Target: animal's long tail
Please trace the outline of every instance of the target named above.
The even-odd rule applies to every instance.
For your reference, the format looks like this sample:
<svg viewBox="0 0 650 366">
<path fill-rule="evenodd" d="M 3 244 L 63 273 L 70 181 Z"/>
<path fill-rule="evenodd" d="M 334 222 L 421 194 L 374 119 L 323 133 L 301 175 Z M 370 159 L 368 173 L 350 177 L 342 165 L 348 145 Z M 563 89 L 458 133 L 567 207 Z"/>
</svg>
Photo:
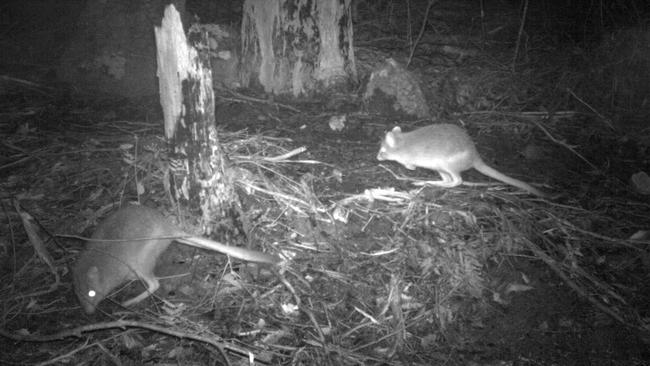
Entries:
<svg viewBox="0 0 650 366">
<path fill-rule="evenodd" d="M 261 252 L 244 248 L 227 245 L 206 238 L 195 236 L 178 238 L 177 237 L 176 241 L 199 248 L 215 251 L 243 260 L 261 263 L 276 264 L 282 260 L 279 257 Z"/>
<path fill-rule="evenodd" d="M 543 198 L 547 198 L 550 196 L 548 194 L 543 192 L 524 182 L 508 176 L 500 172 L 486 164 L 482 160 L 474 163 L 474 168 L 483 174 L 495 179 L 523 190 Z"/>
</svg>

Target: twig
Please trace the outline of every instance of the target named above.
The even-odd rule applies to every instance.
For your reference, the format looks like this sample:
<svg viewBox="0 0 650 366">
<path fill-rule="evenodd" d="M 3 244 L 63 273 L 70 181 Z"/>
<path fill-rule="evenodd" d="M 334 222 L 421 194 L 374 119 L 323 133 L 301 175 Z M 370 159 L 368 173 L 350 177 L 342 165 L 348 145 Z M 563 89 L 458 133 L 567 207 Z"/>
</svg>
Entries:
<svg viewBox="0 0 650 366">
<path fill-rule="evenodd" d="M 11 83 L 18 84 L 26 88 L 40 93 L 47 96 L 52 96 L 52 94 L 44 91 L 47 90 L 53 90 L 53 88 L 42 85 L 28 80 L 22 79 L 17 78 L 5 75 L 0 75 L 0 80 L 4 80 Z"/>
<path fill-rule="evenodd" d="M 229 89 L 228 92 L 237 97 L 236 98 L 219 97 L 223 100 L 236 101 L 236 99 L 264 104 L 272 105 L 286 109 L 296 113 L 303 113 L 298 109 L 293 107 L 285 104 L 274 102 L 262 99 L 246 96 L 242 94 L 235 92 Z"/>
<path fill-rule="evenodd" d="M 511 69 L 514 73 L 515 70 L 517 57 L 518 57 L 519 51 L 521 44 L 521 39 L 523 35 L 523 32 L 526 20 L 528 7 L 528 0 L 524 0 L 524 7 L 517 39 L 515 50 L 513 56 L 512 62 Z"/>
<path fill-rule="evenodd" d="M 615 129 L 611 123 L 611 121 L 602 115 L 594 108 L 575 94 L 570 88 L 566 88 L 567 92 L 581 103 L 584 105 L 599 117 L 610 129 L 615 130 Z"/>
<path fill-rule="evenodd" d="M 510 117 L 527 118 L 525 119 L 534 118 L 544 118 L 551 119 L 560 117 L 561 118 L 573 118 L 578 113 L 575 111 L 554 111 L 551 117 L 548 112 L 544 111 L 511 112 L 507 111 L 485 110 L 487 111 L 473 111 L 465 112 L 465 114 L 470 115 L 496 115 Z M 490 123 L 496 123 L 491 121 Z"/>
<path fill-rule="evenodd" d="M 27 156 L 19 159 L 10 163 L 8 163 L 2 166 L 0 166 L 0 170 L 2 170 L 24 163 L 29 160 L 33 158 L 33 156 Z"/>
<path fill-rule="evenodd" d="M 307 148 L 303 146 L 303 147 L 298 148 L 291 151 L 282 155 L 277 156 L 273 157 L 266 157 L 262 159 L 269 162 L 276 162 L 288 159 L 303 152 L 307 150 Z"/>
<path fill-rule="evenodd" d="M 412 45 L 410 54 L 407 62 L 406 65 L 407 69 L 410 64 L 414 55 L 414 53 L 423 35 L 427 22 L 429 14 L 431 7 L 439 0 L 429 0 L 423 19 L 422 25 L 420 31 L 416 40 L 414 44 Z"/>
<path fill-rule="evenodd" d="M 610 316 L 621 324 L 634 329 L 647 332 L 647 329 L 643 329 L 643 328 L 628 322 L 618 313 L 606 306 L 600 301 L 599 301 L 586 290 L 573 281 L 558 265 L 558 262 L 546 253 L 529 239 L 524 238 L 527 247 L 562 279 L 567 286 L 568 286 L 581 296 L 586 299 L 597 308 Z"/>
<path fill-rule="evenodd" d="M 485 31 L 485 4 L 483 4 L 483 0 L 480 1 L 481 5 L 481 36 L 483 39 L 484 42 L 485 40 L 487 35 Z"/>
<path fill-rule="evenodd" d="M 566 142 L 556 139 L 546 128 L 536 121 L 532 120 L 533 123 L 544 132 L 547 137 L 552 141 L 564 147 L 570 151 L 577 156 L 586 163 L 593 169 L 598 172 L 601 170 L 589 161 L 583 156 L 579 153 L 571 146 L 569 146 Z"/>
<path fill-rule="evenodd" d="M 60 283 L 60 277 L 54 265 L 54 260 L 47 249 L 45 244 L 43 241 L 39 226 L 34 218 L 27 212 L 23 210 L 17 200 L 15 198 L 13 202 L 15 209 L 21 218 L 25 231 L 35 251 L 41 260 L 47 265 L 54 277 L 55 283 L 51 285 L 49 291 L 53 291 L 59 287 Z"/>
<path fill-rule="evenodd" d="M 365 201 L 372 202 L 376 200 L 395 203 L 403 203 L 412 201 L 416 195 L 409 193 L 397 191 L 393 189 L 382 189 L 374 188 L 372 189 L 367 189 L 362 193 L 349 196 L 335 203 L 335 205 L 339 205 L 342 206 L 352 202 L 361 201 Z"/>
<path fill-rule="evenodd" d="M 182 339 L 188 339 L 208 344 L 214 346 L 220 353 L 224 359 L 227 365 L 230 365 L 227 355 L 226 350 L 245 357 L 249 359 L 253 356 L 251 351 L 229 343 L 214 340 L 215 336 L 203 336 L 186 332 L 169 329 L 170 328 L 137 321 L 120 320 L 118 321 L 97 323 L 78 327 L 72 329 L 66 330 L 50 335 L 23 335 L 0 328 L 0 335 L 13 340 L 24 342 L 49 342 L 72 337 L 81 338 L 83 333 L 98 331 L 98 330 L 135 328 L 144 329 L 175 337 Z M 257 360 L 264 365 L 268 362 Z"/>
<path fill-rule="evenodd" d="M 71 351 L 62 355 L 60 355 L 54 358 L 37 364 L 37 366 L 44 366 L 54 364 L 61 362 L 61 364 L 65 363 L 63 361 L 71 357 L 75 354 L 89 347 L 88 344 L 88 340 L 86 340 L 86 341 L 82 346 L 78 347 Z M 98 343 L 94 343 L 90 346 L 97 345 L 98 345 Z"/>
</svg>

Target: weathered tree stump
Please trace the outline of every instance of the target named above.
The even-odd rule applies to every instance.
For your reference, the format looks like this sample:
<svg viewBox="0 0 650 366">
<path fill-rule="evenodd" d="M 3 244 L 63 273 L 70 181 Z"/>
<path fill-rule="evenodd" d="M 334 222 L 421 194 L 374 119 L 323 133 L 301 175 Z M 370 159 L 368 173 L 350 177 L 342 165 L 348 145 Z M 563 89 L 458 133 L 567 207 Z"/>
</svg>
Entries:
<svg viewBox="0 0 650 366">
<path fill-rule="evenodd" d="M 306 95 L 316 91 L 348 84 L 350 80 L 356 81 L 357 74 L 354 60 L 351 0 L 333 0 L 311 1 L 289 0 L 246 0 L 244 3 L 242 25 L 242 84 L 249 87 L 261 86 L 265 92 L 277 95 L 288 94 L 295 96 Z"/>
<path fill-rule="evenodd" d="M 179 14 L 171 4 L 166 10 L 161 26 L 155 29 L 156 43 L 158 51 L 158 71 L 160 98 L 164 116 L 166 137 L 173 147 L 174 156 L 183 162 L 184 169 L 175 171 L 173 192 L 178 199 L 187 203 L 192 211 L 201 211 L 208 232 L 218 229 L 209 223 L 217 222 L 216 218 L 232 217 L 238 210 L 238 197 L 232 183 L 227 177 L 227 160 L 219 144 L 216 128 L 215 105 L 209 56 L 189 44 L 184 32 Z M 194 44 L 207 44 L 206 34 L 199 32 L 188 36 Z"/>
</svg>

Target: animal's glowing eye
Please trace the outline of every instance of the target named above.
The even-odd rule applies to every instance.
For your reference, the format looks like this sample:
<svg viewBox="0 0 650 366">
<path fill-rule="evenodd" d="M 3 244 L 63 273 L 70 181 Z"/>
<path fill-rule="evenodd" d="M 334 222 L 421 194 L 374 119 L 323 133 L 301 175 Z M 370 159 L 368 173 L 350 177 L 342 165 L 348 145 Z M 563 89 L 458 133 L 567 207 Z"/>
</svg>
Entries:
<svg viewBox="0 0 650 366">
<path fill-rule="evenodd" d="M 88 296 L 91 297 L 91 298 L 96 296 L 96 292 L 94 290 L 90 290 L 88 293 Z"/>
</svg>

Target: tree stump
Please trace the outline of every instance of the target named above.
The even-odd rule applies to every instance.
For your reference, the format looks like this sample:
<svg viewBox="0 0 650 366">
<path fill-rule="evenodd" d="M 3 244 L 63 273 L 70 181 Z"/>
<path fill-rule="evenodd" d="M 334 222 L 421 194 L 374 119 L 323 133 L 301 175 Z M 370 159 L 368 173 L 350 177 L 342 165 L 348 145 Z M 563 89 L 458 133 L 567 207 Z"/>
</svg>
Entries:
<svg viewBox="0 0 650 366">
<path fill-rule="evenodd" d="M 198 52 L 196 48 L 204 48 L 208 40 L 206 32 L 200 31 L 188 36 L 197 47 L 190 46 L 185 35 L 179 14 L 173 5 L 168 5 L 161 26 L 155 29 L 157 52 L 160 98 L 164 116 L 166 137 L 172 145 L 174 155 L 183 162 L 184 168 L 175 172 L 173 192 L 177 198 L 187 203 L 191 211 L 198 211 L 202 213 L 206 231 L 230 231 L 233 227 L 215 227 L 212 223 L 223 222 L 222 218 L 233 216 L 239 206 L 238 196 L 226 173 L 227 169 L 227 160 L 219 144 L 216 128 L 215 113 L 215 99 L 213 91 L 209 55 Z"/>
<path fill-rule="evenodd" d="M 245 0 L 243 9 L 242 30 L 242 85 L 250 87 L 260 86 L 265 92 L 277 95 L 288 94 L 295 96 L 307 95 L 315 91 L 349 84 L 349 80 L 356 81 L 357 75 L 354 60 L 351 0 L 327 0 L 311 1 L 289 0 Z"/>
</svg>

